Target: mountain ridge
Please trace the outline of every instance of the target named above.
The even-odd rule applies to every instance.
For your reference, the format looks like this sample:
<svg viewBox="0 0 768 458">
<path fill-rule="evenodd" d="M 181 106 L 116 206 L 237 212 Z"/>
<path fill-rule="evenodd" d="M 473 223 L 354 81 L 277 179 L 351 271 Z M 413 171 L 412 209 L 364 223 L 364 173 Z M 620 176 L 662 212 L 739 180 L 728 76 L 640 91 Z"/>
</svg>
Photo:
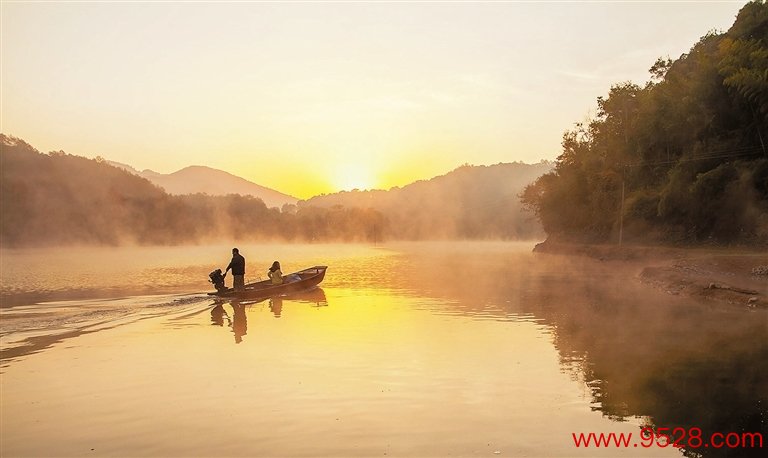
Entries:
<svg viewBox="0 0 768 458">
<path fill-rule="evenodd" d="M 540 239 L 542 226 L 521 208 L 518 196 L 520 188 L 548 169 L 549 163 L 533 165 L 517 163 L 488 166 L 463 166 L 444 175 L 390 190 L 354 191 L 320 196 L 298 204 L 271 208 L 260 198 L 230 192 L 223 196 L 196 194 L 171 195 L 158 185 L 125 167 L 112 164 L 100 157 L 90 159 L 58 151 L 42 153 L 21 139 L 0 134 L 0 206 L 4 211 L 0 226 L 0 238 L 4 246 L 103 245 L 176 245 L 190 243 L 217 243 L 221 241 L 288 241 L 377 242 L 385 240 L 452 240 L 475 239 L 524 240 Z M 188 177 L 200 172 L 209 178 L 211 173 L 208 167 L 189 167 L 176 174 Z M 213 174 L 235 180 L 229 174 Z"/>
<path fill-rule="evenodd" d="M 553 163 L 542 161 L 536 164 L 516 162 L 476 166 L 465 164 L 443 175 L 386 190 L 355 190 L 317 196 L 299 202 L 297 207 L 342 208 L 374 209 L 386 216 L 390 224 L 390 234 L 399 239 L 497 238 L 506 239 L 532 239 L 542 236 L 541 227 L 523 207 L 518 196 L 527 185 L 552 169 Z"/>
<path fill-rule="evenodd" d="M 112 165 L 147 179 L 154 184 L 162 188 L 168 193 L 174 195 L 181 195 L 201 193 L 216 196 L 220 196 L 232 194 L 248 195 L 259 198 L 269 207 L 281 207 L 287 204 L 296 204 L 299 199 L 295 197 L 253 182 L 244 178 L 222 170 L 200 165 L 190 165 L 169 174 L 164 174 L 148 169 L 140 171 L 129 165 L 113 161 L 107 161 Z"/>
</svg>

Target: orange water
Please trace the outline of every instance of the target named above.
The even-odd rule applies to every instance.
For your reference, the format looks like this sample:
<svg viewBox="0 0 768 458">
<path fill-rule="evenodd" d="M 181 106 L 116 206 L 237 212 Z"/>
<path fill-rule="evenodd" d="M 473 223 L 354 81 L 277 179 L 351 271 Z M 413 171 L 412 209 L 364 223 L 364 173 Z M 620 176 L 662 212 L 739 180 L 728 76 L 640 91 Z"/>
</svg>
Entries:
<svg viewBox="0 0 768 458">
<path fill-rule="evenodd" d="M 30 298 L 45 292 L 48 302 L 20 304 L 0 310 L 2 398 L 0 455 L 7 456 L 552 456 L 681 455 L 673 447 L 576 449 L 571 434 L 581 432 L 632 432 L 640 445 L 640 426 L 748 429 L 766 394 L 766 315 L 696 303 L 663 294 L 638 283 L 632 266 L 533 254 L 528 244 L 486 243 L 449 244 L 242 246 L 251 279 L 278 259 L 286 273 L 316 264 L 330 265 L 321 289 L 260 302 L 217 302 L 204 295 L 207 272 L 228 262 L 228 247 L 63 250 L 57 253 L 3 252 L 3 292 L 5 297 Z M 38 275 L 8 288 L 7 265 Z M 100 289 L 125 292 L 111 297 L 73 299 L 71 295 Z M 168 289 L 164 294 L 138 294 L 152 282 Z"/>
</svg>

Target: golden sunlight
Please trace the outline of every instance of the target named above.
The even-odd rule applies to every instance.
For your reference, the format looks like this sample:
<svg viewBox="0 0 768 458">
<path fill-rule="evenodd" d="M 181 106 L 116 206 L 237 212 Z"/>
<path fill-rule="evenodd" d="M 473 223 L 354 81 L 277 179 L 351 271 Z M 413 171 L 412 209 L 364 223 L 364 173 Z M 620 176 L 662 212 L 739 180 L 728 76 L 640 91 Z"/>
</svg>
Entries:
<svg viewBox="0 0 768 458">
<path fill-rule="evenodd" d="M 350 191 L 354 189 L 363 190 L 371 189 L 376 185 L 376 181 L 372 172 L 366 165 L 355 163 L 342 163 L 335 170 L 333 180 L 333 184 L 336 189 Z"/>
</svg>

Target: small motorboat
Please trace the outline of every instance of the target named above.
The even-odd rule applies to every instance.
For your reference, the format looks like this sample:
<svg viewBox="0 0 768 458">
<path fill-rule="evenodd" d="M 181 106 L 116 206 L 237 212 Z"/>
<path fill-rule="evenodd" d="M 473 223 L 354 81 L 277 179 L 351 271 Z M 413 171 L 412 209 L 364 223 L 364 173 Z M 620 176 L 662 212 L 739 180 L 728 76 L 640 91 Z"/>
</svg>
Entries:
<svg viewBox="0 0 768 458">
<path fill-rule="evenodd" d="M 311 289 L 321 283 L 324 278 L 328 266 L 315 266 L 283 276 L 283 283 L 274 285 L 270 279 L 252 283 L 246 284 L 242 291 L 236 291 L 232 288 L 227 288 L 224 284 L 224 276 L 221 271 L 221 269 L 217 269 L 209 274 L 210 282 L 214 284 L 216 291 L 207 293 L 209 295 L 227 298 L 250 299 L 264 298 L 283 295 Z"/>
</svg>

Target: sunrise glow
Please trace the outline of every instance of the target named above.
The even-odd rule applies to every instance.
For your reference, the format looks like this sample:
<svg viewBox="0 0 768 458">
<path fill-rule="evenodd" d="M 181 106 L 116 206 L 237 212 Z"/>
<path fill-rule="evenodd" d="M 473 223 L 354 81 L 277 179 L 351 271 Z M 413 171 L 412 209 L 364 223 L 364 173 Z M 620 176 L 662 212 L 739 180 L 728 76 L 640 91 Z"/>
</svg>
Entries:
<svg viewBox="0 0 768 458">
<path fill-rule="evenodd" d="M 335 172 L 333 184 L 336 189 L 350 191 L 355 189 L 362 190 L 370 189 L 375 187 L 375 182 L 371 172 L 368 167 L 362 164 L 348 163 L 340 165 Z"/>
<path fill-rule="evenodd" d="M 741 6 L 740 2 L 672 3 L 396 3 L 122 2 L 2 2 L 2 102 L 0 107 L 3 133 L 22 138 L 46 152 L 57 150 L 88 157 L 99 157 L 166 174 L 191 165 L 206 165 L 300 198 L 343 190 L 393 187 L 443 174 L 464 163 L 482 165 L 518 161 L 531 163 L 558 157 L 562 133 L 583 118 L 613 83 L 629 80 L 646 82 L 649 68 L 658 56 L 679 57 L 708 30 L 728 27 Z"/>
</svg>

